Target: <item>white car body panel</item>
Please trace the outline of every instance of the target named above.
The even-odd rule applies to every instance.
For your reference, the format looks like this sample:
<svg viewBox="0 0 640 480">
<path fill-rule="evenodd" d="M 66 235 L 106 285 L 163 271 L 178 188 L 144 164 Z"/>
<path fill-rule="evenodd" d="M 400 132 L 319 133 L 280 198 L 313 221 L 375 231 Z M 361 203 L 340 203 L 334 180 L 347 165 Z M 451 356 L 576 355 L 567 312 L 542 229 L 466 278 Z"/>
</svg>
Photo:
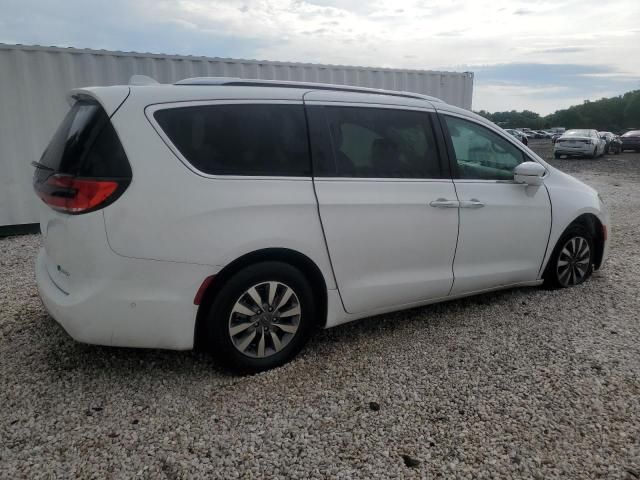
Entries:
<svg viewBox="0 0 640 480">
<path fill-rule="evenodd" d="M 347 313 L 360 313 L 385 307 L 417 302 L 426 298 L 436 298 L 448 295 L 453 282 L 452 266 L 458 230 L 457 209 L 429 207 L 429 203 L 440 198 L 455 199 L 455 190 L 452 181 L 414 181 L 318 178 L 315 182 L 321 216 L 338 286 Z"/>
<path fill-rule="evenodd" d="M 545 253 L 551 225 L 551 208 L 549 196 L 544 186 L 528 186 L 523 184 L 456 180 L 455 185 L 461 202 L 477 199 L 485 206 L 478 208 L 460 208 L 460 229 L 453 270 L 456 279 L 451 294 L 459 294 L 489 288 L 496 285 L 505 285 L 536 280 Z"/>
<path fill-rule="evenodd" d="M 47 310 L 77 340 L 89 343 L 137 347 L 188 349 L 193 347 L 197 311 L 193 298 L 203 281 L 245 254 L 271 248 L 287 249 L 306 255 L 319 269 L 327 286 L 326 328 L 368 316 L 513 286 L 537 285 L 556 242 L 571 222 L 584 212 L 595 215 L 603 225 L 609 226 L 608 212 L 593 189 L 550 166 L 513 136 L 473 113 L 440 102 L 392 95 L 269 87 L 230 87 L 152 85 L 86 88 L 71 93 L 92 96 L 104 106 L 123 145 L 133 172 L 131 184 L 116 202 L 99 211 L 76 216 L 61 214 L 42 204 L 43 247 L 36 265 L 38 288 Z M 152 118 L 154 110 L 168 106 L 210 103 L 303 103 L 370 105 L 454 114 L 481 124 L 507 140 L 548 170 L 542 186 L 496 181 L 218 176 L 198 172 L 173 146 Z M 432 208 L 429 203 L 440 198 L 463 202 L 482 199 L 483 208 Z"/>
<path fill-rule="evenodd" d="M 194 296 L 203 279 L 219 272 L 219 268 L 207 266 L 172 262 L 163 262 L 125 258 L 112 252 L 107 243 L 103 214 L 99 211 L 80 216 L 62 215 L 42 204 L 41 225 L 44 246 L 39 253 L 36 265 L 36 276 L 39 293 L 46 308 L 74 339 L 87 343 L 130 347 L 192 349 L 197 308 L 193 304 Z"/>
<path fill-rule="evenodd" d="M 554 247 L 562 234 L 576 218 L 584 214 L 591 214 L 596 216 L 602 225 L 607 227 L 611 224 L 607 207 L 600 200 L 596 191 L 587 185 L 571 176 L 552 167 L 551 172 L 545 179 L 545 185 L 548 191 L 553 207 L 553 221 L 549 239 L 549 244 L 541 270 L 540 275 L 547 263 Z M 609 238 L 605 243 L 601 267 L 607 257 L 610 244 L 610 231 Z"/>
</svg>

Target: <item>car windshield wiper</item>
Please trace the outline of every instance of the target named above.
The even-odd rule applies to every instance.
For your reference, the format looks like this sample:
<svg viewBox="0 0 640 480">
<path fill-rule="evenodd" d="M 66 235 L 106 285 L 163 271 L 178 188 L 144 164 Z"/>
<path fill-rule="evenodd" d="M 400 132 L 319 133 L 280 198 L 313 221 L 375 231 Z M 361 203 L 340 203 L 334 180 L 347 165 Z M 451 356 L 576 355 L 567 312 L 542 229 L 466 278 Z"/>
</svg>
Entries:
<svg viewBox="0 0 640 480">
<path fill-rule="evenodd" d="M 51 171 L 55 171 L 55 169 L 53 168 L 36 161 L 32 161 L 31 164 L 33 167 L 44 170 Z"/>
</svg>

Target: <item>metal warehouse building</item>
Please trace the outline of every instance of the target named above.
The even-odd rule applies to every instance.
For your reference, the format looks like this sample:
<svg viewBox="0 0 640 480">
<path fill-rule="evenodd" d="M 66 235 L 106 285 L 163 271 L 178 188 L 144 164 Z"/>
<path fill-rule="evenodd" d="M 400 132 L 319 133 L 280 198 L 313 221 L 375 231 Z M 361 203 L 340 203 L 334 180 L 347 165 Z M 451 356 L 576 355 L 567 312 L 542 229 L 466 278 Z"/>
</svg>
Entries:
<svg viewBox="0 0 640 480">
<path fill-rule="evenodd" d="M 461 73 L 327 65 L 172 55 L 34 46 L 0 44 L 0 233 L 38 222 L 37 199 L 31 188 L 32 168 L 29 162 L 39 159 L 45 147 L 68 108 L 65 96 L 68 91 L 76 87 L 127 84 L 133 74 L 147 75 L 162 83 L 172 83 L 184 78 L 200 76 L 227 76 L 245 78 L 319 82 L 408 91 L 436 96 L 451 104 L 470 109 L 472 101 L 473 73 L 467 72 Z"/>
</svg>

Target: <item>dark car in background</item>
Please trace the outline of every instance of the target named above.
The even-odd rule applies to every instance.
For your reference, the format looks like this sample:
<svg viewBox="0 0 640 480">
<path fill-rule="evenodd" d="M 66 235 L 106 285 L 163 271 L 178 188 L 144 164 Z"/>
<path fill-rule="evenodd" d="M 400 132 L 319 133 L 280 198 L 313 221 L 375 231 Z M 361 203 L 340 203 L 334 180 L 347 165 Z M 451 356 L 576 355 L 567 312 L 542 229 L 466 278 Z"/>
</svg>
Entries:
<svg viewBox="0 0 640 480">
<path fill-rule="evenodd" d="M 640 130 L 631 130 L 623 134 L 620 138 L 622 142 L 622 151 L 627 150 L 635 150 L 636 152 L 640 152 Z"/>
</svg>

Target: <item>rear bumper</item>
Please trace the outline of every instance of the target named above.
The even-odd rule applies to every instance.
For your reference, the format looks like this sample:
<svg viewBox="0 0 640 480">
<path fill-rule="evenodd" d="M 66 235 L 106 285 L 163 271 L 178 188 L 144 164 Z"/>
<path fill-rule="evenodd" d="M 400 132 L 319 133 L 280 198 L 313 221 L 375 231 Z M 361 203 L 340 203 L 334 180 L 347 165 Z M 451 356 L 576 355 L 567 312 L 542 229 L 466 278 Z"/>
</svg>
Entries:
<svg viewBox="0 0 640 480">
<path fill-rule="evenodd" d="M 554 148 L 554 153 L 565 155 L 589 155 L 593 154 L 595 146 L 590 144 L 571 146 L 560 144 L 556 142 Z"/>
<path fill-rule="evenodd" d="M 65 292 L 55 284 L 47 268 L 47 254 L 43 247 L 39 253 L 36 263 L 36 277 L 39 293 L 46 309 L 71 337 L 80 342 L 101 345 L 183 350 L 193 348 L 195 323 L 197 308 L 193 303 L 194 297 L 203 279 L 218 272 L 212 267 L 199 265 L 125 258 L 114 254 L 107 269 L 100 273 L 100 277 L 88 279 L 85 285 L 74 292 Z"/>
<path fill-rule="evenodd" d="M 622 147 L 624 149 L 640 149 L 640 142 L 624 142 L 623 140 Z"/>
</svg>

